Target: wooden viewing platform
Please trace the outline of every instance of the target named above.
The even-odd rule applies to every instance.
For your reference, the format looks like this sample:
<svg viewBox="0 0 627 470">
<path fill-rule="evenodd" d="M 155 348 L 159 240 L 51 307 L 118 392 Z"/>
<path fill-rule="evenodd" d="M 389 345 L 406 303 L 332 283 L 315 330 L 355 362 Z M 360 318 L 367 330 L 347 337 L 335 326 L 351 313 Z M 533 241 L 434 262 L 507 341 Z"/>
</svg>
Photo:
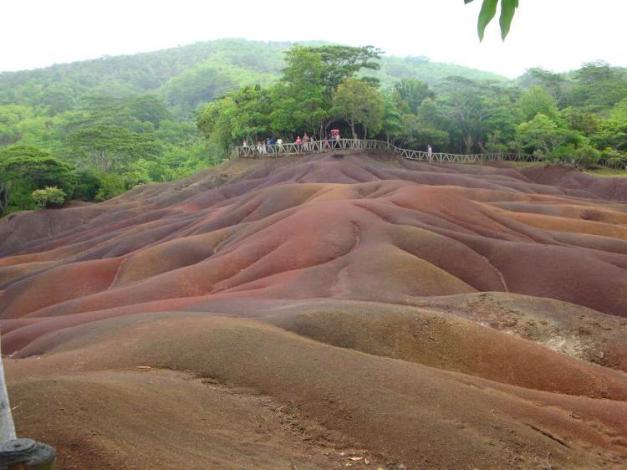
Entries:
<svg viewBox="0 0 627 470">
<path fill-rule="evenodd" d="M 242 158 L 272 158 L 332 152 L 353 151 L 379 151 L 392 152 L 407 160 L 430 162 L 455 163 L 483 163 L 491 161 L 532 162 L 542 162 L 547 160 L 537 156 L 521 153 L 502 153 L 456 154 L 434 152 L 430 154 L 426 151 L 400 148 L 387 141 L 367 139 L 340 139 L 336 140 L 322 140 L 299 144 L 293 143 L 288 143 L 268 145 L 264 144 L 260 149 L 255 145 L 239 146 L 233 149 L 232 156 Z M 612 162 L 601 160 L 596 165 L 616 169 L 626 167 L 622 161 Z M 563 163 L 576 163 L 575 161 Z"/>
<path fill-rule="evenodd" d="M 311 141 L 303 144 L 287 143 L 270 145 L 264 144 L 260 149 L 256 146 L 250 145 L 236 147 L 233 152 L 234 156 L 242 158 L 268 158 L 309 154 L 317 154 L 338 151 L 350 151 L 354 150 L 363 151 L 380 151 L 393 152 L 408 160 L 432 162 L 477 163 L 488 161 L 522 161 L 527 162 L 542 161 L 538 157 L 526 154 L 502 153 L 460 154 L 453 154 L 437 152 L 429 153 L 424 151 L 400 148 L 386 141 L 367 139 L 339 139 L 333 140 Z"/>
</svg>

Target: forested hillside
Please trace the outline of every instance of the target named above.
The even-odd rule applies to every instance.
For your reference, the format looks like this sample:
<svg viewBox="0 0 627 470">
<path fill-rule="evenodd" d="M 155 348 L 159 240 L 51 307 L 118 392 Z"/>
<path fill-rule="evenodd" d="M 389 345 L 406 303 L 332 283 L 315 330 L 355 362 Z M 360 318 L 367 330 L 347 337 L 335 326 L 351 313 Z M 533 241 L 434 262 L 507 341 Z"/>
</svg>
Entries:
<svg viewBox="0 0 627 470">
<path fill-rule="evenodd" d="M 36 70 L 0 73 L 0 214 L 22 209 L 62 204 L 64 199 L 105 200 L 141 183 L 174 180 L 221 161 L 230 145 L 280 136 L 287 141 L 306 132 L 321 138 L 331 124 L 357 136 L 367 136 L 393 140 L 400 145 L 417 148 L 431 144 L 438 150 L 460 152 L 499 150 L 533 152 L 549 158 L 572 159 L 593 164 L 600 159 L 623 159 L 626 148 L 627 82 L 625 70 L 594 63 L 570 74 L 561 75 L 535 69 L 513 82 L 497 75 L 451 64 L 434 63 L 423 57 L 403 58 L 382 56 L 375 48 L 336 47 L 317 43 L 294 47 L 288 43 L 272 43 L 237 40 L 220 40 L 129 56 L 108 57 Z M 62 188 L 63 194 L 46 193 L 33 200 L 32 191 L 48 187 Z"/>
<path fill-rule="evenodd" d="M 62 112 L 75 107 L 84 95 L 102 93 L 119 97 L 134 94 L 151 92 L 160 95 L 172 109 L 179 112 L 188 112 L 198 105 L 241 85 L 255 83 L 265 84 L 277 79 L 284 64 L 283 52 L 291 47 L 291 43 L 273 42 L 261 42 L 233 39 L 204 42 L 160 51 L 125 56 L 105 57 L 93 60 L 57 65 L 42 69 L 0 73 L 0 104 L 19 104 L 35 106 L 47 106 L 52 113 Z M 504 80 L 504 76 L 452 64 L 430 62 L 426 57 L 383 57 L 381 70 L 375 74 L 385 84 L 389 84 L 401 78 L 417 78 L 434 86 L 450 75 L 458 75 L 473 79 L 485 79 Z"/>
</svg>

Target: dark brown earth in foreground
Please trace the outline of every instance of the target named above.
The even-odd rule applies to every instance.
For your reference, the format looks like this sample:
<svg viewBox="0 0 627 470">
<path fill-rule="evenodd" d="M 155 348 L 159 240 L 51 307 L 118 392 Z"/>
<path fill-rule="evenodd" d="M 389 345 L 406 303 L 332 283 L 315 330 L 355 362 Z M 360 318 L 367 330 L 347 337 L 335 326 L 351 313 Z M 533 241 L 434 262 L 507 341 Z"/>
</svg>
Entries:
<svg viewBox="0 0 627 470">
<path fill-rule="evenodd" d="M 235 161 L 181 182 L 141 187 L 106 203 L 8 216 L 0 222 L 0 319 L 9 387 L 18 432 L 55 445 L 60 453 L 60 468 L 513 468 L 625 468 L 627 457 L 627 181 L 553 167 L 516 168 L 467 165 L 431 165 L 357 154 L 340 157 L 331 155 L 270 161 Z"/>
</svg>

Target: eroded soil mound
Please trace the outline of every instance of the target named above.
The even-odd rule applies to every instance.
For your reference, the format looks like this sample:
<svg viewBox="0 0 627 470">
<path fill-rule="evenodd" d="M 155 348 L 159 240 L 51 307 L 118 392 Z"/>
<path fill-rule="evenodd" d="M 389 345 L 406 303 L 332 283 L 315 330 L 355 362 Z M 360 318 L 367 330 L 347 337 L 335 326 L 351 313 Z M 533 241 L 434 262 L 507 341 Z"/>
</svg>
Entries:
<svg viewBox="0 0 627 470">
<path fill-rule="evenodd" d="M 627 461 L 627 181 L 594 177 L 562 168 L 515 168 L 463 165 L 430 165 L 364 155 L 322 156 L 274 161 L 236 161 L 178 183 L 145 186 L 101 204 L 13 215 L 0 221 L 0 307 L 3 352 L 12 354 L 6 365 L 17 422 L 21 432 L 57 445 L 66 468 L 153 468 L 158 463 L 165 467 L 312 468 L 396 466 L 411 468 L 621 468 Z M 43 429 L 36 421 L 49 399 L 54 402 L 51 420 Z"/>
</svg>

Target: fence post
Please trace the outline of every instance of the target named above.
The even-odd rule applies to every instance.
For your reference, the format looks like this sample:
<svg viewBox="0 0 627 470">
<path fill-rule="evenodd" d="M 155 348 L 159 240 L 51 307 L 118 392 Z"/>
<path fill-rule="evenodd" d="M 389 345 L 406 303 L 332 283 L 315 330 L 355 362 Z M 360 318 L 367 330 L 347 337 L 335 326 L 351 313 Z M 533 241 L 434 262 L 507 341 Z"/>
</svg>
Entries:
<svg viewBox="0 0 627 470">
<path fill-rule="evenodd" d="M 0 470 L 50 470 L 54 469 L 56 453 L 53 447 L 27 438 L 18 438 L 17 439 L 7 390 L 0 347 Z"/>
</svg>

